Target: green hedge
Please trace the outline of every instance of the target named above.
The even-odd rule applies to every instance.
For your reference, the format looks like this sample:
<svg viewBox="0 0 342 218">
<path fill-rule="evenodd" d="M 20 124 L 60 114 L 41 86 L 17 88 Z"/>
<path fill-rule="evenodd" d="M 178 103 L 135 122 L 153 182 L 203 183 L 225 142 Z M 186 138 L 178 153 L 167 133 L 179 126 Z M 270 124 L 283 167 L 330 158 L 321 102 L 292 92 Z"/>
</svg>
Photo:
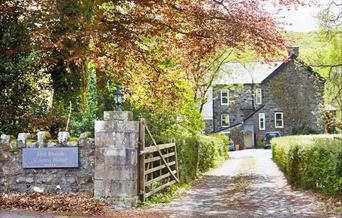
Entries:
<svg viewBox="0 0 342 218">
<path fill-rule="evenodd" d="M 215 136 L 196 135 L 192 136 L 188 135 L 186 136 L 182 136 L 177 139 L 177 151 L 178 155 L 179 165 L 180 178 L 181 182 L 188 183 L 195 179 L 198 174 L 205 172 L 214 167 L 220 162 L 228 158 L 228 152 L 227 147 L 228 143 L 228 138 L 223 136 L 213 135 Z"/>
<path fill-rule="evenodd" d="M 301 136 L 291 136 L 275 138 L 271 140 L 273 158 L 279 167 L 286 175 L 290 183 L 297 187 L 314 190 L 330 196 L 342 196 L 342 135 L 303 135 Z"/>
</svg>

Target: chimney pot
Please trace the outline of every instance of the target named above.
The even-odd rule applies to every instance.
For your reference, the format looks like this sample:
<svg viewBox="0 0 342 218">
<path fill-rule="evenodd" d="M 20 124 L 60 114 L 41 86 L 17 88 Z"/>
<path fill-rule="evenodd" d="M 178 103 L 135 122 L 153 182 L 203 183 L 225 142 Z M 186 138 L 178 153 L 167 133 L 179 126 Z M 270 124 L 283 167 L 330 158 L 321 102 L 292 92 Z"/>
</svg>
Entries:
<svg viewBox="0 0 342 218">
<path fill-rule="evenodd" d="M 296 55 L 294 56 L 297 57 L 299 56 L 299 47 L 288 47 L 288 56 L 291 57 L 292 55 Z"/>
</svg>

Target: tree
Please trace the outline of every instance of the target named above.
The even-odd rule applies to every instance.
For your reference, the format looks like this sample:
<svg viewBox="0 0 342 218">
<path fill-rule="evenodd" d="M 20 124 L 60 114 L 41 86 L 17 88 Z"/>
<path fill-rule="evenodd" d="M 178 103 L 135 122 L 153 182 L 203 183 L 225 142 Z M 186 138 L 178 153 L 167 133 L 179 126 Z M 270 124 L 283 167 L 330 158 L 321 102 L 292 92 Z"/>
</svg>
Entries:
<svg viewBox="0 0 342 218">
<path fill-rule="evenodd" d="M 151 95 L 171 94 L 169 93 L 158 93 L 160 78 L 165 71 L 158 66 L 164 60 L 171 59 L 175 61 L 177 67 L 189 74 L 192 68 L 196 67 L 194 63 L 211 55 L 220 49 L 228 47 L 242 50 L 248 47 L 263 55 L 266 59 L 280 47 L 284 48 L 285 43 L 277 27 L 277 22 L 273 20 L 272 15 L 263 8 L 267 3 L 274 3 L 278 7 L 282 7 L 297 3 L 295 0 L 279 1 L 275 0 L 259 1 L 216 0 L 174 1 L 147 1 L 143 0 L 135 1 L 97 1 L 93 0 L 83 1 L 51 1 L 36 2 L 35 10 L 28 8 L 28 16 L 35 16 L 36 27 L 32 34 L 37 43 L 44 46 L 48 50 L 52 48 L 63 54 L 63 63 L 71 62 L 80 63 L 90 59 L 97 65 L 98 71 L 107 72 L 114 69 L 116 80 L 120 80 L 128 88 L 133 76 L 144 78 L 148 76 L 148 83 L 154 91 Z M 149 45 L 151 39 L 158 44 L 159 55 L 156 56 Z M 145 71 L 136 68 L 136 64 L 145 66 Z M 26 4 L 33 4 L 30 0 Z M 133 94 L 135 90 L 130 90 Z"/>
<path fill-rule="evenodd" d="M 337 116 L 336 114 L 338 128 L 342 130 L 342 69 L 342 52 L 341 54 L 342 46 L 342 2 L 339 0 L 331 0 L 324 6 L 323 10 L 319 14 L 321 30 L 321 35 L 324 41 L 327 41 L 329 44 L 328 51 L 322 54 L 318 54 L 317 57 L 325 57 L 323 58 L 314 58 L 314 62 L 310 65 L 314 67 L 325 74 L 327 80 L 325 86 L 325 103 L 335 106 L 337 110 Z"/>
<path fill-rule="evenodd" d="M 198 74 L 196 63 L 206 61 L 218 51 L 228 48 L 242 50 L 249 48 L 255 51 L 267 60 L 281 48 L 285 48 L 285 42 L 272 15 L 264 9 L 265 5 L 272 3 L 278 8 L 284 8 L 297 4 L 298 0 L 265 0 L 261 1 L 237 0 L 196 0 L 192 1 L 176 0 L 171 1 L 145 0 L 132 1 L 128 0 L 113 1 L 93 0 L 78 0 L 74 1 L 62 0 L 17 0 L 13 1 L 3 0 L 0 6 L 1 17 L 10 17 L 13 12 L 12 8 L 21 9 L 16 10 L 27 32 L 29 44 L 23 45 L 19 43 L 9 49 L 6 46 L 4 54 L 37 51 L 44 55 L 44 63 L 36 68 L 51 75 L 54 92 L 54 102 L 63 107 L 71 100 L 78 110 L 82 110 L 87 98 L 84 94 L 87 90 L 88 84 L 87 65 L 92 62 L 96 67 L 96 85 L 99 89 L 104 88 L 108 90 L 112 88 L 106 85 L 108 80 L 121 82 L 132 99 L 154 110 L 162 110 L 169 107 L 176 108 L 181 104 L 183 96 L 179 94 L 184 88 L 179 82 L 187 82 L 189 78 L 195 78 Z"/>
<path fill-rule="evenodd" d="M 212 57 L 205 59 L 201 59 L 194 63 L 194 67 L 191 69 L 191 73 L 187 74 L 187 79 L 191 82 L 194 92 L 194 101 L 199 104 L 199 112 L 202 112 L 204 106 L 207 101 L 207 95 L 215 80 L 219 76 L 222 65 L 228 60 L 233 51 L 232 49 L 226 49 L 218 52 Z"/>
<path fill-rule="evenodd" d="M 12 133 L 13 134 L 22 131 L 32 130 L 32 120 L 39 122 L 38 118 L 43 114 L 47 106 L 48 93 L 43 91 L 49 89 L 42 81 L 47 80 L 47 75 L 39 69 L 45 64 L 42 61 L 44 54 L 38 51 L 31 49 L 24 49 L 30 46 L 30 39 L 28 26 L 22 16 L 25 10 L 24 7 L 16 2 L 2 5 L 0 13 L 0 102 L 0 109 L 1 113 L 0 120 L 0 132 Z M 2 13 L 4 9 L 6 9 L 6 13 Z"/>
</svg>

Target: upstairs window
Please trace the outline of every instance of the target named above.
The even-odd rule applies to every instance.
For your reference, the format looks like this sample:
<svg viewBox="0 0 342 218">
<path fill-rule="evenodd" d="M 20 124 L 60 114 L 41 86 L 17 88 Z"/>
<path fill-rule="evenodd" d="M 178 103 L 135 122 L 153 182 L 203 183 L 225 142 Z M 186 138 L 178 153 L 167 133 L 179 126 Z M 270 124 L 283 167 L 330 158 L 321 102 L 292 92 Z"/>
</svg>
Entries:
<svg viewBox="0 0 342 218">
<path fill-rule="evenodd" d="M 259 113 L 259 130 L 265 130 L 265 113 Z"/>
<path fill-rule="evenodd" d="M 230 125 L 230 119 L 228 114 L 222 114 L 221 117 L 221 127 L 229 127 Z"/>
<path fill-rule="evenodd" d="M 221 90 L 221 97 L 220 95 L 221 99 L 220 97 L 221 101 L 221 105 L 229 105 L 229 90 Z"/>
<path fill-rule="evenodd" d="M 282 128 L 284 127 L 283 116 L 283 112 L 276 112 L 274 115 L 275 124 L 275 128 Z"/>
<path fill-rule="evenodd" d="M 257 88 L 256 91 L 255 100 L 256 104 L 262 104 L 262 89 L 261 88 Z"/>
</svg>

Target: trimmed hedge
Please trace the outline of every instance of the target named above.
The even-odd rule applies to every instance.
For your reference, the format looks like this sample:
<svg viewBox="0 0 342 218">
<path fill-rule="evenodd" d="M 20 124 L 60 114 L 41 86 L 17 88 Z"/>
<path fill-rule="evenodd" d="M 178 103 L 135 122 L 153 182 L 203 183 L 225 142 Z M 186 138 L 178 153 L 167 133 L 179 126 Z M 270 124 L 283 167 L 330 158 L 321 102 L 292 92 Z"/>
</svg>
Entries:
<svg viewBox="0 0 342 218">
<path fill-rule="evenodd" d="M 273 159 L 285 174 L 291 184 L 297 187 L 314 190 L 330 196 L 342 196 L 342 135 L 303 135 L 301 136 L 290 136 L 271 139 Z"/>
<path fill-rule="evenodd" d="M 186 135 L 178 138 L 177 141 L 177 149 L 179 164 L 179 170 L 180 178 L 181 182 L 188 183 L 195 179 L 198 174 L 205 172 L 214 167 L 220 162 L 228 158 L 228 151 L 227 147 L 228 143 L 228 137 L 221 135 L 208 136 L 202 135 Z"/>
</svg>

